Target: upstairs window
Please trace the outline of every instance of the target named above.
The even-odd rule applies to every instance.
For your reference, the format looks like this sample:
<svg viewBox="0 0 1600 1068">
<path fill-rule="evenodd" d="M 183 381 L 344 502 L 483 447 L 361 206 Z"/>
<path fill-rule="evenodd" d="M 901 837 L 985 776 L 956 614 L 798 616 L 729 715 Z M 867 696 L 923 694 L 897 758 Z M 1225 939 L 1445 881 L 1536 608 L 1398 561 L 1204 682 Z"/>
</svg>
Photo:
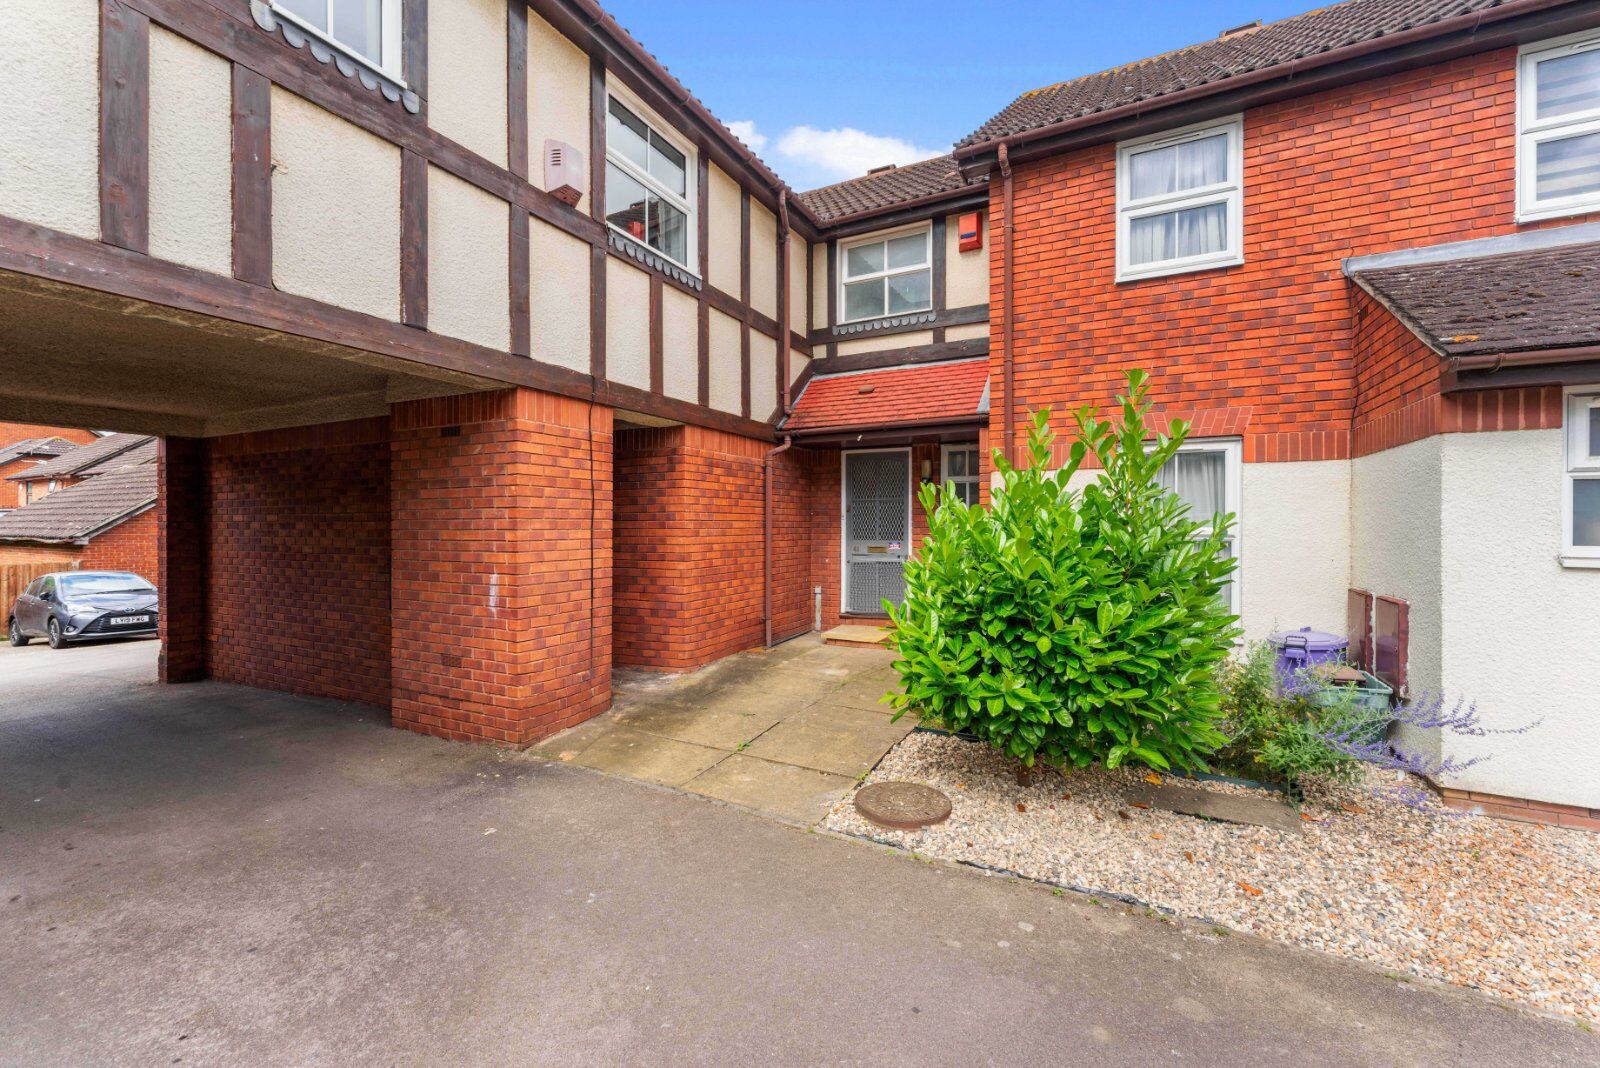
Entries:
<svg viewBox="0 0 1600 1068">
<path fill-rule="evenodd" d="M 1532 220 L 1600 210 L 1600 36 L 1591 35 L 1556 45 L 1544 44 L 1526 49 L 1519 57 L 1518 98 L 1517 219 Z"/>
<path fill-rule="evenodd" d="M 839 245 L 841 322 L 849 322 L 927 311 L 932 309 L 931 228 L 923 227 L 916 230 Z"/>
<path fill-rule="evenodd" d="M 270 0 L 273 11 L 367 65 L 398 81 L 401 74 L 401 0 Z"/>
<path fill-rule="evenodd" d="M 1186 272 L 1242 263 L 1242 120 L 1234 119 L 1126 142 L 1117 147 L 1117 277 L 1119 281 Z"/>
<path fill-rule="evenodd" d="M 1592 390 L 1570 393 L 1567 398 L 1566 429 L 1566 475 L 1563 504 L 1565 536 L 1562 560 L 1569 566 L 1600 567 L 1600 392 Z"/>
<path fill-rule="evenodd" d="M 608 224 L 686 269 L 691 271 L 694 195 L 690 151 L 648 122 L 624 102 L 612 96 L 607 106 L 607 174 L 605 200 Z"/>
</svg>

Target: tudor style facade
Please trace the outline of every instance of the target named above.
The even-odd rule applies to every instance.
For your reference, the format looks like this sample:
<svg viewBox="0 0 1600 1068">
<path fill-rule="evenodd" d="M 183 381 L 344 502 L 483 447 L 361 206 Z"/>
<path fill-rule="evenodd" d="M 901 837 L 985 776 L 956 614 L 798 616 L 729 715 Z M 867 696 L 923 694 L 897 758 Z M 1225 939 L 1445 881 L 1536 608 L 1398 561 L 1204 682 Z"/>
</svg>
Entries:
<svg viewBox="0 0 1600 1068">
<path fill-rule="evenodd" d="M 1591 629 L 1502 626 L 1524 587 L 1578 619 L 1595 591 L 1571 532 L 1590 515 L 1591 462 L 1575 430 L 1588 411 L 1582 331 L 1474 346 L 1485 324 L 1434 329 L 1412 268 L 1529 253 L 1529 236 L 1564 231 L 1562 271 L 1582 270 L 1595 106 L 1584 96 L 1594 0 L 1356 0 L 1126 67 L 1027 94 L 944 157 L 795 195 L 591 0 L 23 0 L 0 64 L 0 300 L 8 315 L 0 415 L 162 435 L 163 677 L 222 679 L 384 705 L 400 727 L 522 745 L 606 708 L 612 664 L 679 671 L 845 618 L 874 618 L 927 522 L 912 500 L 918 481 L 949 481 L 971 500 L 983 496 L 989 445 L 1015 452 L 1028 412 L 1106 403 L 1128 366 L 1155 373 L 1161 417 L 1194 421 L 1194 447 L 1171 478 L 1197 504 L 1238 513 L 1236 604 L 1252 636 L 1283 624 L 1343 629 L 1351 600 L 1384 613 L 1371 643 L 1412 686 L 1474 695 L 1503 723 L 1526 720 L 1531 692 L 1548 722 L 1454 786 L 1571 807 L 1572 820 L 1595 820 Z M 1539 313 L 1570 316 L 1581 295 Z"/>
</svg>

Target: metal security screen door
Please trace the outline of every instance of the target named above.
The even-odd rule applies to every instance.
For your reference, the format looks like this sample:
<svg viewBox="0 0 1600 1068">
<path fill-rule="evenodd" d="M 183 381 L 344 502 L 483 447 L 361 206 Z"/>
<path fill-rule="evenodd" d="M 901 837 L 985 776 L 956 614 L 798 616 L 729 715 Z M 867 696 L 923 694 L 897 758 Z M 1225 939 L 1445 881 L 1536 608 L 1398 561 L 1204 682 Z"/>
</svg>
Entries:
<svg viewBox="0 0 1600 1068">
<path fill-rule="evenodd" d="M 904 597 L 904 565 L 910 545 L 910 455 L 908 450 L 888 450 L 844 453 L 844 504 L 845 610 L 850 614 L 881 615 L 883 600 L 898 604 Z"/>
</svg>

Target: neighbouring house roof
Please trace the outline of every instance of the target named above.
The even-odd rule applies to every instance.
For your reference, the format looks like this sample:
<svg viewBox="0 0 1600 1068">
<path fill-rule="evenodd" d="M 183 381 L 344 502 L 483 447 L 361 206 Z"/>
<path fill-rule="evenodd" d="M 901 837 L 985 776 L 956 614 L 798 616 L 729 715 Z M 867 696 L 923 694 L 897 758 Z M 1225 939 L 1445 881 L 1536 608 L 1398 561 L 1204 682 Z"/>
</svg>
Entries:
<svg viewBox="0 0 1600 1068">
<path fill-rule="evenodd" d="M 0 466 L 28 457 L 54 458 L 78 447 L 75 443 L 59 437 L 40 437 L 21 440 L 0 448 Z"/>
<path fill-rule="evenodd" d="M 115 433 L 78 447 L 27 470 L 7 477 L 13 481 L 25 481 L 76 476 L 95 466 L 101 465 L 134 449 L 148 444 L 153 448 L 155 439 L 147 435 Z"/>
<path fill-rule="evenodd" d="M 129 466 L 155 463 L 159 455 L 159 441 L 154 438 L 148 438 L 142 443 L 99 460 L 79 469 L 75 474 L 79 477 L 96 477 L 107 472 Z"/>
<path fill-rule="evenodd" d="M 828 186 L 800 193 L 797 198 L 823 224 L 851 216 L 961 190 L 970 184 L 961 174 L 953 156 L 948 154 L 932 159 L 879 171 Z"/>
<path fill-rule="evenodd" d="M 814 377 L 808 382 L 783 426 L 785 433 L 860 428 L 871 429 L 908 425 L 982 421 L 987 411 L 988 362 L 984 358 L 924 364 Z"/>
<path fill-rule="evenodd" d="M 1352 277 L 1433 349 L 1446 356 L 1491 355 L 1600 345 L 1600 241 L 1596 242 L 1354 271 Z"/>
<path fill-rule="evenodd" d="M 1243 28 L 1212 40 L 1024 93 L 956 146 L 961 149 L 1123 107 L 1157 101 L 1179 92 L 1210 85 L 1217 93 L 1230 88 L 1230 79 L 1278 68 L 1288 71 L 1298 61 L 1456 17 L 1508 6 L 1508 0 L 1351 0 L 1256 27 Z"/>
<path fill-rule="evenodd" d="M 102 531 L 146 510 L 157 502 L 158 474 L 155 464 L 142 464 L 106 473 L 61 490 L 0 516 L 0 542 L 82 543 Z"/>
</svg>

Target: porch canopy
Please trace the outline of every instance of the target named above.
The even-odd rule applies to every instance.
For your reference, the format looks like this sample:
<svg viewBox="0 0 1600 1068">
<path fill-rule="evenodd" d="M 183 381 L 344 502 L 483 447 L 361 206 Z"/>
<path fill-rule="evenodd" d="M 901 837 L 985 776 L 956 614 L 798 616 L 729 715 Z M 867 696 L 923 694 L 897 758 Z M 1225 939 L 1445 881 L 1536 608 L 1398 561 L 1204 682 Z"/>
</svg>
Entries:
<svg viewBox="0 0 1600 1068">
<path fill-rule="evenodd" d="M 807 382 L 779 431 L 814 445 L 891 445 L 936 441 L 972 441 L 989 416 L 989 379 L 987 358 L 979 358 L 851 371 L 815 376 Z"/>
<path fill-rule="evenodd" d="M 1429 348 L 1447 361 L 1442 385 L 1447 390 L 1549 385 L 1593 380 L 1600 371 L 1600 223 L 1355 258 L 1345 262 L 1345 273 L 1398 319 Z"/>
</svg>

